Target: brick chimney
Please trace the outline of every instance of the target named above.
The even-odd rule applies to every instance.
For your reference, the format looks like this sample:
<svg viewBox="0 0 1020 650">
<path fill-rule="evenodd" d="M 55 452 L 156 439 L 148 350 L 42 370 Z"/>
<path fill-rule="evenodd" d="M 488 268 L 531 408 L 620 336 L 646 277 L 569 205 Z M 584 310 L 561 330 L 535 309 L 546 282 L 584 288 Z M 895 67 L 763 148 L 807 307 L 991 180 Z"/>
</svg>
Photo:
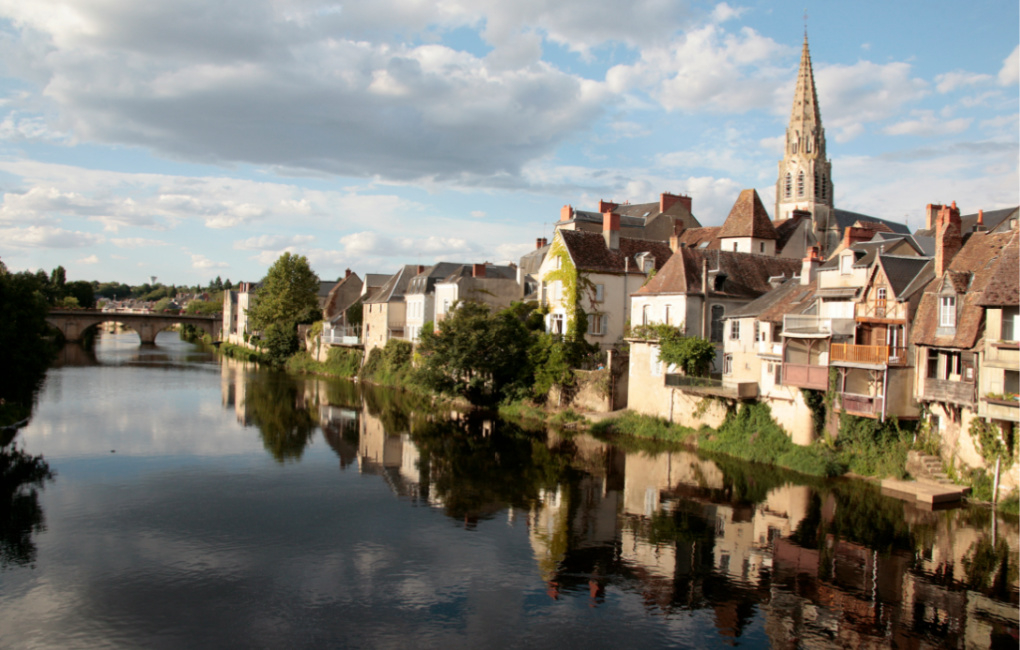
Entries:
<svg viewBox="0 0 1020 650">
<path fill-rule="evenodd" d="M 681 200 L 680 196 L 669 193 L 661 193 L 660 195 L 659 212 L 666 212 L 671 207 Z"/>
<path fill-rule="evenodd" d="M 680 239 L 678 235 L 672 235 L 669 239 L 669 246 L 672 252 L 676 252 L 680 247 Z"/>
<path fill-rule="evenodd" d="M 954 200 L 951 206 L 942 206 L 938 212 L 936 223 L 935 244 L 936 248 L 935 253 L 934 271 L 936 277 L 941 277 L 948 268 L 953 258 L 962 247 L 962 230 L 959 210 Z"/>
<path fill-rule="evenodd" d="M 486 277 L 486 263 L 480 264 L 472 264 L 472 277 L 477 278 L 482 278 Z"/>
<path fill-rule="evenodd" d="M 352 273 L 351 269 L 347 268 L 346 270 L 345 268 L 345 273 L 344 277 L 347 278 L 349 278 L 350 277 Z"/>
<path fill-rule="evenodd" d="M 605 201 L 600 199 L 598 207 L 598 211 L 603 214 L 617 210 L 619 208 L 619 204 L 614 202 L 609 201 Z"/>
<path fill-rule="evenodd" d="M 849 247 L 856 243 L 868 241 L 872 239 L 876 231 L 866 227 L 847 226 L 845 230 L 843 243 L 844 247 Z"/>
<path fill-rule="evenodd" d="M 814 278 L 821 261 L 817 246 L 813 246 L 809 248 L 807 255 L 803 259 L 800 280 L 801 285 L 807 285 L 811 283 Z"/>
<path fill-rule="evenodd" d="M 926 207 L 926 224 L 925 228 L 928 230 L 934 230 L 936 227 L 937 217 L 939 212 L 944 206 L 940 204 L 928 204 Z"/>
<path fill-rule="evenodd" d="M 571 205 L 564 205 L 561 209 L 560 221 L 570 221 L 573 217 L 573 209 Z"/>
<path fill-rule="evenodd" d="M 417 265 L 416 270 L 418 275 L 424 272 L 425 268 L 425 266 L 423 265 Z"/>
<path fill-rule="evenodd" d="M 614 250 L 618 250 L 620 241 L 620 215 L 612 212 L 603 212 L 603 234 L 607 248 Z"/>
</svg>

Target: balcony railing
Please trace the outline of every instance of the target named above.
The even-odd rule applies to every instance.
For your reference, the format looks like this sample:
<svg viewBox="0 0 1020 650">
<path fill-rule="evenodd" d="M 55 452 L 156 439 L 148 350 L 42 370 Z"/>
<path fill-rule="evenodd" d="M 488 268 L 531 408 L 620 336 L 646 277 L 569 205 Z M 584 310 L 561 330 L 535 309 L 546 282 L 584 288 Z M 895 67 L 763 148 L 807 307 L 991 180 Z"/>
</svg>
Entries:
<svg viewBox="0 0 1020 650">
<path fill-rule="evenodd" d="M 829 370 L 827 366 L 788 363 L 784 362 L 782 366 L 782 384 L 784 385 L 824 391 L 828 389 L 828 382 Z"/>
<path fill-rule="evenodd" d="M 692 376 L 677 374 L 665 374 L 665 385 L 678 388 L 684 392 L 702 395 L 709 395 L 737 399 L 755 399 L 758 394 L 758 382 L 729 382 L 719 379 Z"/>
<path fill-rule="evenodd" d="M 347 346 L 360 345 L 361 341 L 359 332 L 353 328 L 324 328 L 321 334 L 321 341 L 325 344 Z"/>
<path fill-rule="evenodd" d="M 841 408 L 845 413 L 859 414 L 869 416 L 876 416 L 881 414 L 883 401 L 881 397 L 875 397 L 850 393 L 840 393 L 840 400 Z"/>
<path fill-rule="evenodd" d="M 789 336 L 817 336 L 850 335 L 854 333 L 855 321 L 851 318 L 844 318 L 824 317 L 812 315 L 784 315 L 783 334 Z"/>
<path fill-rule="evenodd" d="M 830 362 L 837 363 L 855 363 L 875 365 L 906 365 L 907 359 L 907 348 L 892 347 L 887 345 L 864 345 L 833 343 L 830 348 Z"/>
<path fill-rule="evenodd" d="M 976 400 L 976 388 L 974 382 L 952 381 L 925 377 L 921 394 L 921 400 L 930 401 L 945 402 L 960 405 L 974 407 Z"/>
</svg>

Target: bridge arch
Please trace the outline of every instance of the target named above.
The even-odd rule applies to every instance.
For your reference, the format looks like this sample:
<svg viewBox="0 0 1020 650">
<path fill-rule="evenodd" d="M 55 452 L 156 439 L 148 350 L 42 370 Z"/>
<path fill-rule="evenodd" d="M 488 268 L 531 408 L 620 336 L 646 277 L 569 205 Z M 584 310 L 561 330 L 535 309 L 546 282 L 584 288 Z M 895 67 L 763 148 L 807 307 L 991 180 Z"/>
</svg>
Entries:
<svg viewBox="0 0 1020 650">
<path fill-rule="evenodd" d="M 214 340 L 219 338 L 222 325 L 221 317 L 174 314 L 148 314 L 142 313 L 108 312 L 97 310 L 51 310 L 46 317 L 47 322 L 62 333 L 66 341 L 81 342 L 86 331 L 101 324 L 111 322 L 120 323 L 139 334 L 142 344 L 154 344 L 157 333 L 175 325 L 187 323 L 207 333 Z"/>
</svg>

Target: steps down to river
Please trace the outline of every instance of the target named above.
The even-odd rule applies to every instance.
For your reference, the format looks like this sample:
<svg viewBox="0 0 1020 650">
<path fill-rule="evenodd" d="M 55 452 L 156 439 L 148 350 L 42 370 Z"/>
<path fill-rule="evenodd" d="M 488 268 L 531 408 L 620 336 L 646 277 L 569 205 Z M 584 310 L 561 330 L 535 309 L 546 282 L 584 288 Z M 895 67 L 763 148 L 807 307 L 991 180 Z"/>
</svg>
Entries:
<svg viewBox="0 0 1020 650">
<path fill-rule="evenodd" d="M 908 452 L 906 470 L 915 480 L 886 479 L 882 481 L 882 492 L 909 502 L 915 502 L 932 507 L 939 504 L 947 504 L 959 501 L 970 492 L 970 488 L 954 484 L 945 472 L 943 462 L 939 457 L 912 450 Z"/>
</svg>

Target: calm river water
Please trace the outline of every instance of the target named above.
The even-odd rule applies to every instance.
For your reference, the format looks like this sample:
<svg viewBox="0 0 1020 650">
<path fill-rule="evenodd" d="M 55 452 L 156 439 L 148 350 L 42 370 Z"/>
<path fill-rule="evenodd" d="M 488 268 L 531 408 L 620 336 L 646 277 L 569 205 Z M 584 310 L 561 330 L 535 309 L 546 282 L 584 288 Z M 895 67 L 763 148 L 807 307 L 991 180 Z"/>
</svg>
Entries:
<svg viewBox="0 0 1020 650">
<path fill-rule="evenodd" d="M 822 481 L 669 447 L 615 446 L 588 436 L 525 430 L 511 423 L 415 411 L 395 392 L 365 389 L 346 382 L 294 378 L 219 358 L 163 332 L 154 347 L 141 348 L 135 334 L 101 335 L 93 356 L 71 347 L 48 375 L 32 419 L 4 450 L 0 593 L 0 646 L 41 648 L 320 647 L 860 647 L 1018 647 L 1017 522 L 976 508 L 930 512 L 908 506 L 860 482 Z M 54 475 L 40 475 L 42 455 Z"/>
</svg>

